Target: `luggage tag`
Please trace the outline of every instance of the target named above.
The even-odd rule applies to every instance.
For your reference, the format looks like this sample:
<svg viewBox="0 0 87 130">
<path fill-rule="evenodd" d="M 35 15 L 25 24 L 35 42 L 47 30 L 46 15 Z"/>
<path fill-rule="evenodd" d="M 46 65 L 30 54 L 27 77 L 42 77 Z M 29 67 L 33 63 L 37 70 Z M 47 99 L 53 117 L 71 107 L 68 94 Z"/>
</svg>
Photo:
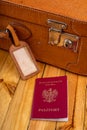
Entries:
<svg viewBox="0 0 87 130">
<path fill-rule="evenodd" d="M 9 35 L 11 35 L 14 45 L 11 45 L 10 49 L 9 50 L 9 51 L 14 62 L 19 72 L 22 79 L 24 80 L 29 78 L 33 76 L 39 72 L 39 69 L 36 62 L 34 57 L 32 53 L 30 48 L 26 42 L 20 41 L 19 40 L 15 32 L 15 31 L 11 25 L 8 25 L 7 28 L 8 33 L 9 31 Z"/>
</svg>

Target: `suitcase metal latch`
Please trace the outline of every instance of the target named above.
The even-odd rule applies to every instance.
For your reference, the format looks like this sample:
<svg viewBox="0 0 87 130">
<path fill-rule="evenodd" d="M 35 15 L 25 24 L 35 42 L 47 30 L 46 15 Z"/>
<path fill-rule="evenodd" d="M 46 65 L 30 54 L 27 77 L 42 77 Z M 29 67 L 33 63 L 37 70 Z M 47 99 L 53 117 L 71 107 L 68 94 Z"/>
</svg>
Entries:
<svg viewBox="0 0 87 130">
<path fill-rule="evenodd" d="M 49 44 L 54 45 L 61 47 L 63 47 L 73 50 L 73 52 L 77 52 L 78 46 L 79 37 L 76 35 L 71 34 L 67 33 L 66 33 L 63 31 L 67 28 L 67 24 L 65 24 L 65 23 L 54 20 L 48 19 L 48 25 L 50 26 L 49 31 Z"/>
</svg>

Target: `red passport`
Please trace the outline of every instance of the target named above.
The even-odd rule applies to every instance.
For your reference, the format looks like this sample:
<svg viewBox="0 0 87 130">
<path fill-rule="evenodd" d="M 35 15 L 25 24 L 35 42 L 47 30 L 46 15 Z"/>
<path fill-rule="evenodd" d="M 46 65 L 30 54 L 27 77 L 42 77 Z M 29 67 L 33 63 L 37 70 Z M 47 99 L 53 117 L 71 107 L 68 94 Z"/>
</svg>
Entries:
<svg viewBox="0 0 87 130">
<path fill-rule="evenodd" d="M 59 77 L 42 78 L 40 78 L 36 79 L 35 86 L 33 101 L 32 106 L 31 119 L 47 120 L 56 121 L 68 121 L 68 113 L 67 109 L 68 111 L 67 104 L 68 104 L 67 101 L 67 77 L 65 76 L 61 76 Z"/>
</svg>

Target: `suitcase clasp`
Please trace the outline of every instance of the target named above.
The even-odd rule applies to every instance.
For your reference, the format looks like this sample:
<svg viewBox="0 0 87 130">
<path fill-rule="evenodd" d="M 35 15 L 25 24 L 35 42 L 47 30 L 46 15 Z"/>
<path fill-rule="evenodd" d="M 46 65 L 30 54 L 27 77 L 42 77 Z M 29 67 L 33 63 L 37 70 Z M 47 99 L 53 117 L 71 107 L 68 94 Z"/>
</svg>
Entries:
<svg viewBox="0 0 87 130">
<path fill-rule="evenodd" d="M 49 31 L 49 42 L 48 43 L 52 45 L 55 45 L 59 47 L 63 47 L 73 50 L 75 52 L 77 52 L 78 46 L 79 37 L 76 35 L 71 34 L 67 33 L 66 33 L 63 31 L 67 28 L 67 24 L 65 24 L 65 23 L 54 20 L 48 19 L 48 25 L 50 26 Z"/>
</svg>

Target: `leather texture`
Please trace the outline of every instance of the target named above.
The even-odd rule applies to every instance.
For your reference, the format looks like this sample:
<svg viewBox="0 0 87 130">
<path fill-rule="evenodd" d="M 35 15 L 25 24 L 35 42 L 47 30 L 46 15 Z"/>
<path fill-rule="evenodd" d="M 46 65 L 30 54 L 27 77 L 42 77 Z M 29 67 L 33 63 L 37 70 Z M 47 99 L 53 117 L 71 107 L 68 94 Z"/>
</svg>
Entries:
<svg viewBox="0 0 87 130">
<path fill-rule="evenodd" d="M 34 0 L 29 1 L 25 0 L 17 1 L 19 0 L 4 0 L 0 1 L 0 26 L 3 30 L 10 22 L 10 24 L 14 22 L 15 23 L 21 24 L 23 25 L 30 30 L 30 36 L 25 39 L 24 40 L 28 42 L 37 60 L 56 66 L 75 73 L 83 75 L 87 75 L 87 60 L 86 62 L 87 56 L 87 30 L 87 17 L 85 12 L 87 12 L 87 8 L 86 7 L 87 3 L 86 0 L 84 2 L 81 0 L 80 1 L 74 0 L 67 0 L 65 3 L 65 0 L 53 0 L 55 1 L 45 0 L 42 1 L 38 0 Z M 78 35 L 80 39 L 79 38 L 78 50 L 76 53 L 67 48 L 60 47 L 56 46 L 51 46 L 53 45 L 48 44 L 49 38 L 49 28 L 50 28 L 47 22 L 48 19 L 51 19 L 63 22 L 67 24 L 68 25 L 66 30 L 64 31 L 67 33 Z M 23 35 L 20 33 L 23 31 L 18 31 L 18 33 L 20 41 Z M 0 43 L 0 46 L 2 48 L 6 48 L 7 42 L 5 45 L 4 43 L 2 47 Z M 9 48 L 8 46 L 7 50 Z M 32 36 L 31 34 L 32 32 Z"/>
</svg>

